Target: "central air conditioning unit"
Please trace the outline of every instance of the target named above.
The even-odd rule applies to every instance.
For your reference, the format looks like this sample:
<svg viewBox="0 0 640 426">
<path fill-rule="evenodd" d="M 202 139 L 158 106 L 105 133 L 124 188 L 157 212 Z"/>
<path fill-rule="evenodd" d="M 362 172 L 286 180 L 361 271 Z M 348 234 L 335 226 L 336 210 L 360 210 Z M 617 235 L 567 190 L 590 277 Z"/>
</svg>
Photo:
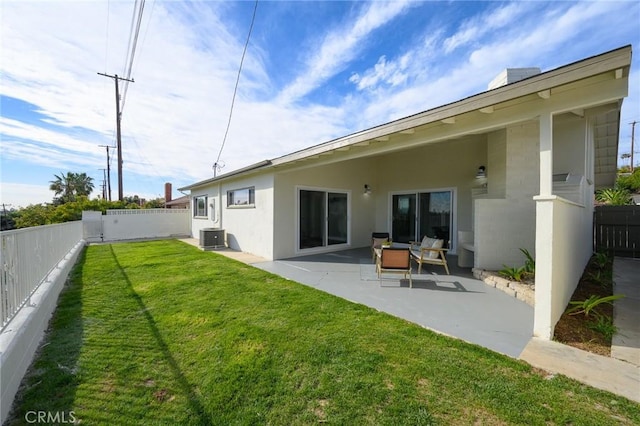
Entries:
<svg viewBox="0 0 640 426">
<path fill-rule="evenodd" d="M 205 249 L 215 249 L 225 247 L 225 233 L 224 229 L 212 228 L 205 228 L 200 230 L 200 246 Z"/>
</svg>

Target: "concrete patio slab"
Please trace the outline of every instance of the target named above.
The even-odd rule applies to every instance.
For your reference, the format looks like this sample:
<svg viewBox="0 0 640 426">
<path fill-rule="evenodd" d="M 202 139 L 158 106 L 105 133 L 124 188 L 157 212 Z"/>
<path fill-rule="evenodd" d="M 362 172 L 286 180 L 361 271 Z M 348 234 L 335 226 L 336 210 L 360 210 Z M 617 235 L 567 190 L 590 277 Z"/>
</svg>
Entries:
<svg viewBox="0 0 640 426">
<path fill-rule="evenodd" d="M 450 266 L 452 275 L 445 275 L 443 267 L 428 265 L 419 276 L 414 269 L 413 278 L 413 288 L 409 288 L 409 282 L 400 275 L 384 274 L 382 282 L 377 278 L 369 247 L 339 252 L 307 256 L 290 259 L 253 263 L 254 266 L 354 302 L 359 303 L 410 321 L 437 332 L 467 341 L 513 357 L 518 357 L 532 336 L 533 320 L 533 307 L 481 282 L 472 276 L 470 269 L 462 269 Z M 456 264 L 454 256 L 450 256 L 450 265 Z"/>
</svg>

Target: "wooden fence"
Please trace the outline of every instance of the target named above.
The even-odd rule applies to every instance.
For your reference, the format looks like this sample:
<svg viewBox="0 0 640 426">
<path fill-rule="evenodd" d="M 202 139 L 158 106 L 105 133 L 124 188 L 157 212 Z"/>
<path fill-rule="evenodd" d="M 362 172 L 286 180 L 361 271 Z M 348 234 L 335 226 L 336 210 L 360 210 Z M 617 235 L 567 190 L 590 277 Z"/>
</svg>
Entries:
<svg viewBox="0 0 640 426">
<path fill-rule="evenodd" d="M 596 250 L 612 251 L 615 256 L 640 258 L 640 206 L 596 206 L 594 216 L 594 244 Z"/>
</svg>

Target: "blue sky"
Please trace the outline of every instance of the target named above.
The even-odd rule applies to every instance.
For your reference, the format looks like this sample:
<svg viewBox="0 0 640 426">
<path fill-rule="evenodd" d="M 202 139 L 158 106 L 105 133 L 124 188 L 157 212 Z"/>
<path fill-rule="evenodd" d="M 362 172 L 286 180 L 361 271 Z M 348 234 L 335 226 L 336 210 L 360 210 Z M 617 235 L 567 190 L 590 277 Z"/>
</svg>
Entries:
<svg viewBox="0 0 640 426">
<path fill-rule="evenodd" d="M 228 136 L 221 155 L 223 173 L 486 91 L 487 85 L 503 68 L 536 66 L 545 71 L 629 44 L 640 46 L 640 1 L 576 2 L 484 2 L 432 1 L 412 2 L 260 1 L 242 72 Z M 0 22 L 0 202 L 18 206 L 51 201 L 53 193 L 47 188 L 55 173 L 84 172 L 95 179 L 94 197 L 99 195 L 107 160 L 104 145 L 115 145 L 115 101 L 113 81 L 96 73 L 125 75 L 134 1 L 1 1 Z M 135 83 L 128 85 L 122 117 L 124 194 L 152 198 L 163 196 L 165 181 L 177 188 L 213 176 L 212 166 L 221 148 L 240 60 L 251 21 L 254 2 L 209 1 L 193 2 L 149 0 L 145 4 L 132 72 Z M 620 153 L 630 152 L 631 121 L 640 121 L 640 62 L 635 51 L 631 70 L 629 96 L 624 103 L 621 121 Z M 112 158 L 112 198 L 117 199 L 116 160 Z M 640 136 L 635 149 L 640 152 Z"/>
</svg>

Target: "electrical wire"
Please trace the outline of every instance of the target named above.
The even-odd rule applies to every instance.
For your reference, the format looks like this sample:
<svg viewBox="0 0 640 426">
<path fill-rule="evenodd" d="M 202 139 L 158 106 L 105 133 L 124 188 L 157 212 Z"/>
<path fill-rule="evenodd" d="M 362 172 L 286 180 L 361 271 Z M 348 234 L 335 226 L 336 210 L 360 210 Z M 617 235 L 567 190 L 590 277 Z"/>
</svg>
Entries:
<svg viewBox="0 0 640 426">
<path fill-rule="evenodd" d="M 226 128 L 223 139 L 216 161 L 214 164 L 214 173 L 219 163 L 220 158 L 225 145 L 229 130 L 232 118 L 235 101 L 236 96 L 244 60 L 250 39 L 255 20 L 256 13 L 258 4 L 258 0 L 256 0 L 254 6 L 252 18 L 249 30 L 246 41 L 244 47 L 236 80 L 231 103 L 230 111 L 228 119 Z"/>
<path fill-rule="evenodd" d="M 135 8 L 132 19 L 130 34 L 129 46 L 125 63 L 123 92 L 121 99 L 121 105 L 120 112 L 123 113 L 129 85 L 131 78 L 133 65 L 141 26 L 145 3 L 145 0 L 141 0 L 140 3 L 136 0 L 136 4 L 138 5 L 137 14 Z M 135 31 L 134 28 L 134 21 L 135 23 Z M 128 67 L 126 64 L 128 61 Z"/>
</svg>

